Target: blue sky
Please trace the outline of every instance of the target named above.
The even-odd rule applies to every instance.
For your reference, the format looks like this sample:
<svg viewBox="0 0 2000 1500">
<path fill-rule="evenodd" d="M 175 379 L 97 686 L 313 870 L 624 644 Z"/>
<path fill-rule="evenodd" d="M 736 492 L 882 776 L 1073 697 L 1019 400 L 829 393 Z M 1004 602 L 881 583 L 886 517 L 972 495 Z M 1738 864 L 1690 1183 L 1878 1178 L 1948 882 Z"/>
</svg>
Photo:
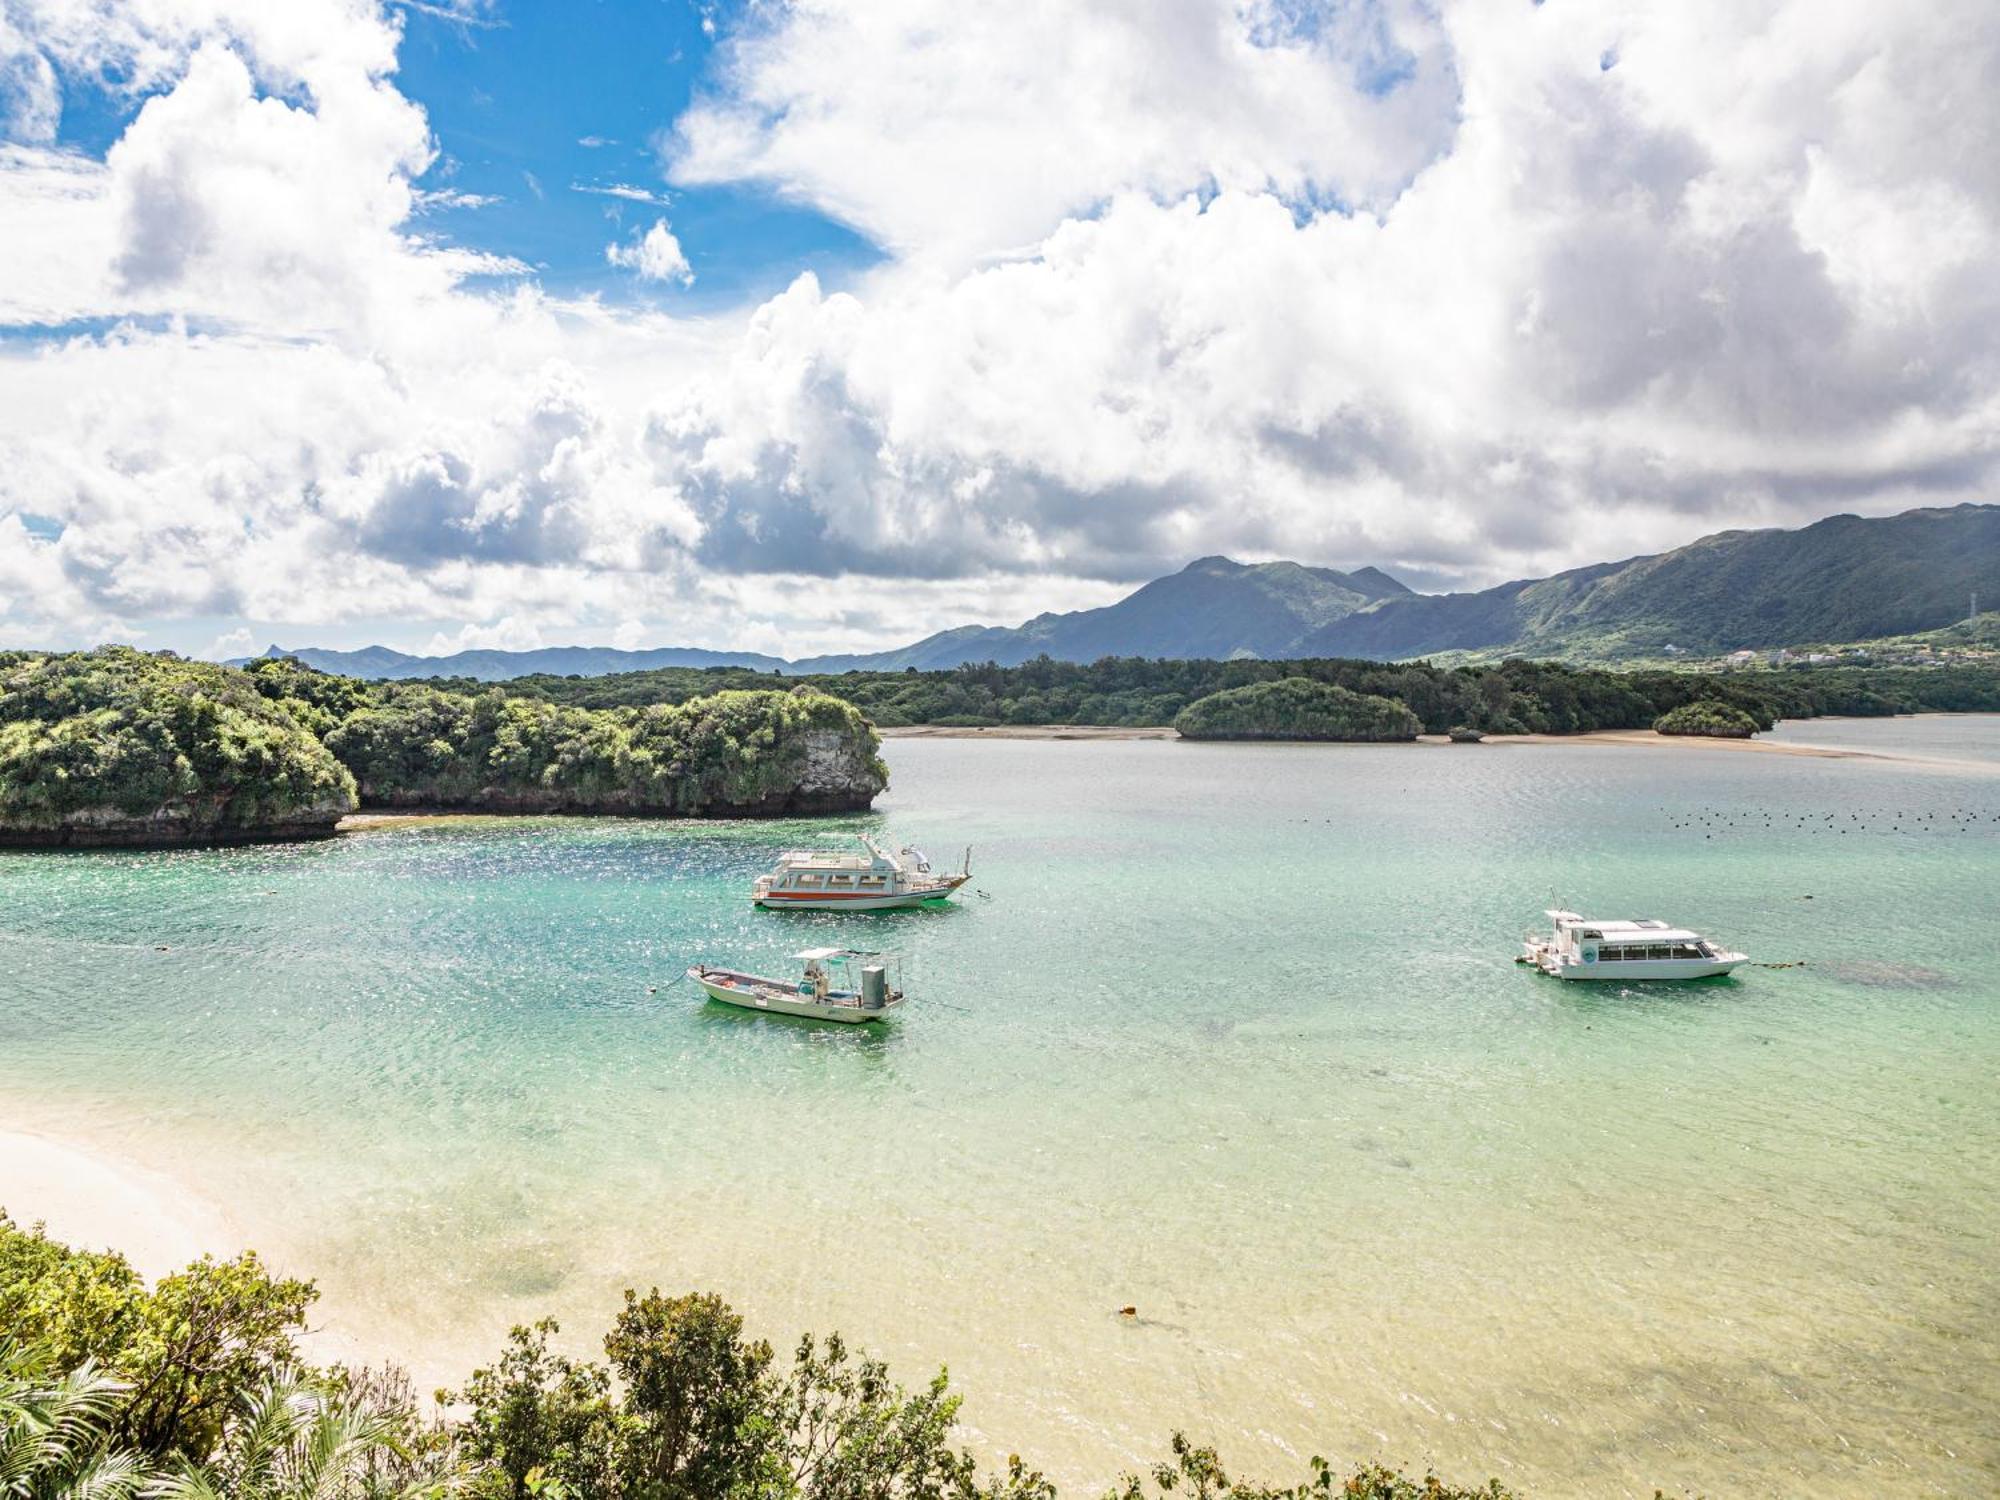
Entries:
<svg viewBox="0 0 2000 1500">
<path fill-rule="evenodd" d="M 1981 107 L 2000 68 L 2000 24 L 1989 0 L 1889 9 L 1854 0 L 1687 0 L 1674 6 L 1511 0 L 865 0 L 702 8 L 673 0 L 0 0 L 0 645 L 129 639 L 202 651 L 265 645 L 681 644 L 803 654 L 894 645 L 942 628 L 1099 604 L 1203 554 L 1382 569 L 1425 589 L 1471 588 L 1682 544 L 1708 532 L 1991 497 L 2000 465 L 1999 112 Z"/>
<path fill-rule="evenodd" d="M 468 208 L 434 197 L 411 228 L 524 262 L 552 294 L 648 304 L 676 313 L 701 313 L 768 297 L 807 269 L 835 288 L 881 257 L 867 239 L 810 207 L 787 203 L 757 184 L 671 188 L 664 175 L 660 140 L 702 85 L 724 29 L 740 18 L 736 9 L 663 0 L 506 0 L 460 18 L 437 6 L 393 6 L 404 26 L 396 85 L 427 112 L 439 159 L 416 185 L 432 194 L 464 194 L 482 201 Z M 96 87 L 89 73 L 67 74 L 59 144 L 102 157 L 149 96 Z M 606 262 L 606 243 L 636 236 L 661 217 L 667 218 L 694 272 L 694 284 L 643 282 Z M 649 203 L 610 193 L 626 187 L 654 195 Z"/>
<path fill-rule="evenodd" d="M 542 0 L 508 6 L 473 24 L 428 11 L 408 10 L 401 55 L 400 87 L 427 110 L 442 154 L 422 185 L 498 199 L 484 207 L 432 210 L 429 217 L 454 236 L 529 263 L 552 292 L 621 298 L 643 294 L 605 261 L 604 245 L 667 217 L 696 275 L 693 288 L 648 286 L 643 293 L 678 311 L 736 303 L 774 293 L 804 268 L 835 284 L 876 257 L 866 240 L 817 212 L 782 202 L 755 187 L 671 189 L 664 179 L 658 140 L 703 81 L 717 42 L 703 26 L 704 11 L 681 0 Z M 604 193 L 612 187 L 633 187 L 659 195 L 665 204 L 640 203 Z"/>
</svg>

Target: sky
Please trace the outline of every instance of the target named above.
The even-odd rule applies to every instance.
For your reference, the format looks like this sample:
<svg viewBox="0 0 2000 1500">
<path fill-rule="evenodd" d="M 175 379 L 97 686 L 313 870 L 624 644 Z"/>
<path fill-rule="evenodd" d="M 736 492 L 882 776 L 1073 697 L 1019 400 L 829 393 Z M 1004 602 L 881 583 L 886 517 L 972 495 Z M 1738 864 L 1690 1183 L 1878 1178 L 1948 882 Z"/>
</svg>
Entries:
<svg viewBox="0 0 2000 1500">
<path fill-rule="evenodd" d="M 79 647 L 116 639 L 217 657 L 282 646 L 696 645 L 797 655 L 898 645 L 943 627 L 1102 604 L 1203 554 L 1385 569 L 1420 589 L 1469 588 L 1672 547 L 1715 530 L 2000 498 L 2000 11 L 1988 0 L 1883 7 L 1854 0 L 1020 0 L 1006 8 L 929 0 L 0 0 L 0 646 Z"/>
</svg>

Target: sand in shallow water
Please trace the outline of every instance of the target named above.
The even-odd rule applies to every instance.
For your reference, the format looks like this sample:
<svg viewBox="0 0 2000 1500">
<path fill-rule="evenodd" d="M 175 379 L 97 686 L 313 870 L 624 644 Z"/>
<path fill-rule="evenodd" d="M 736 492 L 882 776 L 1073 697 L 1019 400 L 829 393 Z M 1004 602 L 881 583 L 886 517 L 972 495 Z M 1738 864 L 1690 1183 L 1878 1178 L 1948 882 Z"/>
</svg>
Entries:
<svg viewBox="0 0 2000 1500">
<path fill-rule="evenodd" d="M 82 1248 L 119 1250 L 147 1279 L 156 1279 L 208 1253 L 227 1256 L 243 1248 L 226 1215 L 169 1179 L 71 1143 L 19 1132 L 0 1131 L 0 1206 L 21 1226 L 43 1221 L 51 1238 Z"/>
</svg>

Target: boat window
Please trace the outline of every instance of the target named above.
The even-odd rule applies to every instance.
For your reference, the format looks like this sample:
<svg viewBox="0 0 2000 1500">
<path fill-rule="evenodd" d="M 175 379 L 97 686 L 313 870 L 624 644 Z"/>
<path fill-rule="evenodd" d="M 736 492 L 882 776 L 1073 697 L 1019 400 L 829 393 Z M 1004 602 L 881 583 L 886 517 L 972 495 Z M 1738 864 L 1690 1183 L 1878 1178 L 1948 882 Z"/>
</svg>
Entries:
<svg viewBox="0 0 2000 1500">
<path fill-rule="evenodd" d="M 1646 956 L 1652 960 L 1664 960 L 1672 957 L 1672 950 L 1670 945 L 1652 945 L 1646 951 Z"/>
<path fill-rule="evenodd" d="M 816 885 L 820 884 L 820 876 L 816 874 L 806 873 L 798 876 L 798 883 L 802 885 Z"/>
<path fill-rule="evenodd" d="M 1681 944 L 1674 947 L 1672 956 L 1677 959 L 1695 959 L 1701 956 L 1696 948 L 1688 944 Z"/>
<path fill-rule="evenodd" d="M 1613 946 L 1604 946 L 1599 949 L 1599 962 L 1620 961 L 1624 956 L 1623 949 Z"/>
</svg>

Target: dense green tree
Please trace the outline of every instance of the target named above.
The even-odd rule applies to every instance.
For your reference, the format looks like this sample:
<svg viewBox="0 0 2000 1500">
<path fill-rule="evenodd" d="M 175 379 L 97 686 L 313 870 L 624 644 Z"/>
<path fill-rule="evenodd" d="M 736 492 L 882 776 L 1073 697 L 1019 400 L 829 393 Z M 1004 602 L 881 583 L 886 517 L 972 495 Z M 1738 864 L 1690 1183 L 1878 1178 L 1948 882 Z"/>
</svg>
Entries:
<svg viewBox="0 0 2000 1500">
<path fill-rule="evenodd" d="M 1663 735 L 1748 738 L 1758 732 L 1759 722 L 1739 706 L 1716 700 L 1704 700 L 1681 705 L 1658 718 L 1653 727 Z"/>
<path fill-rule="evenodd" d="M 864 809 L 888 780 L 874 730 L 851 705 L 807 685 L 713 692 L 683 701 L 599 710 L 488 689 L 469 696 L 423 684 L 374 685 L 314 672 L 289 659 L 261 659 L 240 670 L 111 647 L 67 655 L 0 653 L 0 842 L 39 844 L 155 844 L 219 842 L 329 834 L 360 797 L 373 806 L 684 816 L 788 815 Z"/>
<path fill-rule="evenodd" d="M 1302 678 L 1285 679 L 1224 690 L 1195 701 L 1177 716 L 1173 725 L 1182 737 L 1192 739 L 1262 739 L 1346 741 L 1407 741 L 1415 738 L 1423 724 L 1401 701 Z"/>
<path fill-rule="evenodd" d="M 1751 713 L 1761 723 L 1825 713 L 1879 714 L 1922 710 L 2000 710 L 2000 668 L 1971 664 L 1926 668 L 1803 667 L 1737 672 L 1583 669 L 1527 659 L 1449 669 L 1424 662 L 1389 663 L 1340 659 L 1184 661 L 1113 657 L 1086 664 L 1041 658 L 1017 666 L 969 665 L 945 671 L 870 671 L 792 678 L 735 668 L 665 669 L 590 678 L 533 676 L 498 685 L 439 683 L 461 691 L 494 691 L 568 706 L 610 708 L 681 702 L 725 687 L 782 690 L 802 681 L 854 704 L 877 725 L 1079 723 L 1168 726 L 1187 705 L 1220 691 L 1296 677 L 1400 701 L 1416 713 L 1427 733 L 1444 733 L 1457 724 L 1494 733 L 1643 728 L 1671 709 L 1698 698 L 1719 697 Z"/>
<path fill-rule="evenodd" d="M 328 832 L 354 805 L 354 780 L 310 731 L 234 669 L 121 647 L 74 654 L 0 653 L 0 841 L 35 843 L 198 843 Z"/>
<path fill-rule="evenodd" d="M 722 691 L 679 703 L 592 710 L 488 690 L 471 697 L 421 684 L 386 684 L 326 734 L 326 744 L 353 772 L 368 805 L 550 812 L 597 812 L 684 816 L 816 812 L 865 807 L 888 779 L 874 731 L 851 705 L 805 685 L 788 685 L 785 691 Z"/>
<path fill-rule="evenodd" d="M 606 1352 L 623 1385 L 623 1414 L 616 1461 L 622 1494 L 629 1500 L 698 1500 L 731 1494 L 751 1481 L 770 1438 L 769 1422 L 763 1419 L 772 1354 L 769 1344 L 742 1338 L 742 1318 L 712 1293 L 668 1298 L 655 1289 L 642 1297 L 630 1290 L 605 1342 Z"/>
<path fill-rule="evenodd" d="M 548 1339 L 559 1331 L 555 1319 L 544 1319 L 530 1326 L 515 1326 L 497 1363 L 474 1371 L 462 1392 L 444 1394 L 444 1400 L 470 1408 L 464 1430 L 468 1453 L 489 1463 L 497 1488 L 514 1500 L 524 1500 L 550 1481 L 573 1496 L 611 1495 L 619 1417 L 606 1369 L 550 1352 Z"/>
</svg>

